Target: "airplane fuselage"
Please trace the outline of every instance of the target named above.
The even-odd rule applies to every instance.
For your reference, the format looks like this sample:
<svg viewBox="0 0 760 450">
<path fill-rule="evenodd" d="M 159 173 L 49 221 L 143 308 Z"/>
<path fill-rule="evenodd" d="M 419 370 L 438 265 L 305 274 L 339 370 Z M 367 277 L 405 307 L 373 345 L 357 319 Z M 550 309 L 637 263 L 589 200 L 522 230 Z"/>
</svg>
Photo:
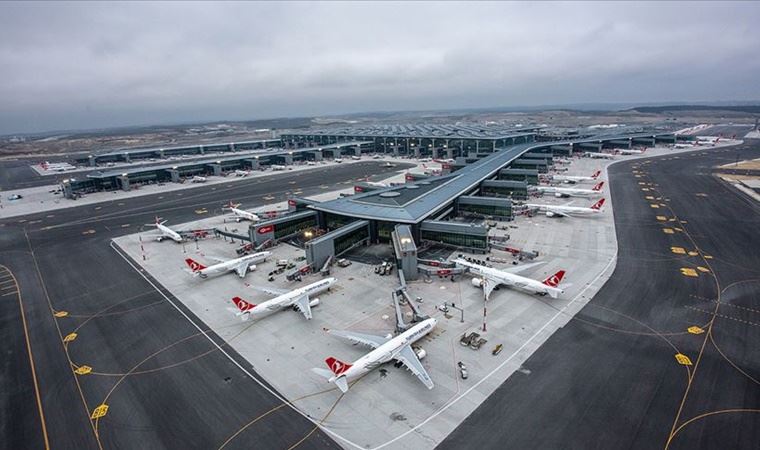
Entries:
<svg viewBox="0 0 760 450">
<path fill-rule="evenodd" d="M 436 318 L 431 318 L 419 323 L 368 353 L 354 362 L 349 369 L 339 375 L 334 376 L 328 381 L 333 382 L 340 376 L 345 376 L 347 380 L 359 377 L 384 364 L 394 359 L 398 353 L 406 347 L 416 342 L 431 332 L 437 324 Z"/>
<path fill-rule="evenodd" d="M 269 256 L 271 255 L 271 252 L 260 252 L 212 265 L 203 269 L 196 271 L 202 278 L 212 275 L 216 275 L 226 273 L 231 271 L 235 271 L 240 264 L 246 263 L 248 267 L 247 272 L 255 268 L 255 264 L 262 262 Z M 245 275 L 244 273 L 241 277 Z"/>
<path fill-rule="evenodd" d="M 335 278 L 330 277 L 294 290 L 271 299 L 257 305 L 245 312 L 238 313 L 238 315 L 245 314 L 249 314 L 251 319 L 255 320 L 261 318 L 285 308 L 293 306 L 296 301 L 304 295 L 308 294 L 310 298 L 314 295 L 325 291 L 337 281 Z M 311 299 L 312 306 L 316 306 L 318 299 Z"/>
<path fill-rule="evenodd" d="M 482 277 L 487 278 L 499 284 L 505 285 L 509 287 L 516 288 L 532 293 L 544 295 L 549 295 L 553 298 L 557 298 L 563 291 L 562 289 L 549 286 L 540 281 L 492 268 L 482 266 L 465 261 L 457 258 L 456 263 L 469 268 L 470 272 Z"/>
<path fill-rule="evenodd" d="M 160 223 L 157 223 L 156 226 L 158 230 L 163 234 L 156 239 L 160 241 L 166 238 L 173 240 L 176 242 L 180 243 L 184 240 L 180 234 L 166 226 Z"/>
</svg>

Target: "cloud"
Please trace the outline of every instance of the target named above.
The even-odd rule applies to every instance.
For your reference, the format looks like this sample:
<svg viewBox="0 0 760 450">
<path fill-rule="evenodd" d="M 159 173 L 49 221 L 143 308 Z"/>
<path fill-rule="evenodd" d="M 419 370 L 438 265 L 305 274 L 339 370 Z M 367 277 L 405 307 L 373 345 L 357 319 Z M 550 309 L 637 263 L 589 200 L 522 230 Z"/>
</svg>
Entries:
<svg viewBox="0 0 760 450">
<path fill-rule="evenodd" d="M 0 3 L 0 133 L 139 124 L 331 114 L 357 111 L 580 103 L 759 99 L 756 81 L 760 66 L 756 53 L 760 8 L 754 3 L 472 3 L 387 2 L 375 3 L 197 3 L 84 3 Z"/>
</svg>

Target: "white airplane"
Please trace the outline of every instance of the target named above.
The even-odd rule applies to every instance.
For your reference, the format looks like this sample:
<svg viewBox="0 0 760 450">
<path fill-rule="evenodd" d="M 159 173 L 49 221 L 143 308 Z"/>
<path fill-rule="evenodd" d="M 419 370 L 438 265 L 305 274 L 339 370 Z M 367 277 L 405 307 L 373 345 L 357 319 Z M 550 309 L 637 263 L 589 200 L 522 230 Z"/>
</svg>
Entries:
<svg viewBox="0 0 760 450">
<path fill-rule="evenodd" d="M 608 153 L 596 152 L 585 152 L 583 156 L 588 157 L 595 159 L 614 159 L 614 155 Z"/>
<path fill-rule="evenodd" d="M 379 182 L 373 182 L 368 180 L 364 182 L 366 183 L 365 184 L 375 187 L 382 188 L 389 187 L 389 185 L 385 183 Z"/>
<path fill-rule="evenodd" d="M 217 264 L 206 266 L 190 258 L 184 260 L 191 270 L 194 276 L 198 276 L 205 279 L 210 275 L 214 275 L 226 273 L 234 270 L 240 278 L 244 278 L 247 273 L 255 270 L 256 264 L 265 261 L 272 253 L 266 251 L 248 255 L 230 260 L 225 260 L 220 258 L 208 257 L 210 259 L 217 261 Z"/>
<path fill-rule="evenodd" d="M 530 209 L 538 210 L 545 213 L 547 217 L 564 217 L 587 216 L 600 213 L 605 200 L 604 197 L 590 207 L 579 207 L 569 206 L 569 204 L 563 205 L 530 204 L 525 205 Z"/>
<path fill-rule="evenodd" d="M 352 158 L 350 159 L 355 160 L 361 160 L 361 157 L 359 156 L 354 156 L 356 155 L 350 157 Z"/>
<path fill-rule="evenodd" d="M 696 137 L 697 141 L 696 140 L 697 145 L 715 144 L 719 142 L 721 138 L 719 135 L 718 137 L 712 136 L 698 136 Z"/>
<path fill-rule="evenodd" d="M 373 350 L 351 364 L 343 362 L 333 357 L 329 357 L 325 361 L 330 370 L 315 368 L 311 370 L 333 383 L 344 393 L 348 391 L 348 380 L 357 378 L 386 363 L 395 360 L 401 363 L 417 377 L 429 390 L 435 386 L 420 360 L 426 356 L 425 350 L 414 351 L 412 345 L 432 331 L 437 323 L 437 319 L 429 318 L 417 324 L 394 338 L 390 335 L 380 336 L 349 331 L 328 330 L 328 333 L 351 342 L 369 346 Z"/>
<path fill-rule="evenodd" d="M 252 318 L 256 320 L 287 307 L 292 307 L 303 314 L 306 319 L 310 320 L 312 317 L 311 307 L 319 305 L 319 299 L 311 296 L 329 289 L 337 280 L 334 278 L 330 277 L 297 289 L 289 291 L 265 287 L 253 287 L 277 297 L 266 301 L 257 305 L 246 301 L 239 297 L 233 297 L 233 302 L 237 308 L 236 316 L 241 317 L 241 320 L 246 321 Z"/>
<path fill-rule="evenodd" d="M 235 176 L 240 177 L 247 177 L 252 172 L 249 170 L 235 170 L 234 172 Z"/>
<path fill-rule="evenodd" d="M 191 180 L 192 183 L 205 183 L 207 180 L 207 178 L 202 176 L 196 176 L 198 175 L 194 176 L 193 176 Z"/>
<path fill-rule="evenodd" d="M 673 148 L 678 149 L 692 148 L 698 144 L 695 143 L 678 143 L 673 145 Z"/>
<path fill-rule="evenodd" d="M 161 218 L 157 217 L 154 224 L 148 224 L 145 226 L 155 226 L 161 234 L 156 237 L 156 241 L 160 242 L 165 239 L 170 239 L 176 242 L 181 243 L 183 240 L 182 236 L 177 232 L 164 225 L 166 222 L 166 220 L 161 221 Z"/>
<path fill-rule="evenodd" d="M 628 149 L 619 149 L 619 153 L 623 155 L 637 155 L 642 154 L 646 152 L 646 148 L 642 149 L 644 150 Z"/>
<path fill-rule="evenodd" d="M 585 182 L 591 182 L 596 181 L 601 172 L 600 170 L 596 170 L 591 176 L 580 176 L 558 175 L 554 175 L 552 178 L 553 181 L 557 181 L 569 184 L 573 184 Z"/>
<path fill-rule="evenodd" d="M 469 268 L 470 272 L 480 276 L 472 279 L 472 285 L 483 288 L 485 300 L 489 300 L 492 292 L 498 285 L 504 285 L 544 296 L 548 294 L 551 298 L 556 298 L 565 291 L 558 286 L 565 274 L 565 270 L 561 270 L 541 281 L 539 281 L 516 274 L 516 273 L 537 265 L 542 263 L 535 263 L 504 270 L 486 267 L 481 265 L 469 262 L 460 258 L 453 261 L 459 266 L 463 266 Z"/>
<path fill-rule="evenodd" d="M 222 209 L 228 209 L 232 212 L 235 217 L 237 222 L 239 222 L 242 220 L 247 220 L 253 222 L 257 222 L 261 220 L 259 216 L 254 213 L 238 208 L 241 204 L 235 204 L 231 201 Z"/>
<path fill-rule="evenodd" d="M 601 193 L 601 190 L 604 184 L 604 180 L 595 185 L 592 189 L 566 188 L 551 186 L 536 186 L 535 189 L 539 192 L 546 194 L 546 193 L 553 194 L 558 198 L 569 197 L 590 197 Z"/>
<path fill-rule="evenodd" d="M 315 161 L 308 161 L 307 160 L 306 165 L 313 166 L 317 164 Z"/>
</svg>

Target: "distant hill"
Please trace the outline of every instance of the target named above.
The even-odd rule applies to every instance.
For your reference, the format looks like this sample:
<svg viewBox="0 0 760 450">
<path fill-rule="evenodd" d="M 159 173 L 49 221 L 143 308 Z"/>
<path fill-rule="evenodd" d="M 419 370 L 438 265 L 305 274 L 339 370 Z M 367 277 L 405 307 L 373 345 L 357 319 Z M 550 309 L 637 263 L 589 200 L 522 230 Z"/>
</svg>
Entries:
<svg viewBox="0 0 760 450">
<path fill-rule="evenodd" d="M 626 111 L 635 111 L 641 113 L 650 113 L 659 114 L 667 112 L 700 111 L 726 111 L 755 114 L 760 114 L 760 105 L 683 105 L 667 105 L 665 106 L 645 106 L 632 108 Z"/>
</svg>

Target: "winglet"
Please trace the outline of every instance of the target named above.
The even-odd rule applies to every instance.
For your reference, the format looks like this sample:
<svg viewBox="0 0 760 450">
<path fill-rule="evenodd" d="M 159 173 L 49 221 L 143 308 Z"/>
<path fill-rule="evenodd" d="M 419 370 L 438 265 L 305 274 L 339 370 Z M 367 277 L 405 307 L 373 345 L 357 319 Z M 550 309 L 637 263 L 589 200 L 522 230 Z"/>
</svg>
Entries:
<svg viewBox="0 0 760 450">
<path fill-rule="evenodd" d="M 602 187 L 603 187 L 605 182 L 603 181 L 601 181 L 592 188 L 593 191 L 601 191 Z"/>
</svg>

